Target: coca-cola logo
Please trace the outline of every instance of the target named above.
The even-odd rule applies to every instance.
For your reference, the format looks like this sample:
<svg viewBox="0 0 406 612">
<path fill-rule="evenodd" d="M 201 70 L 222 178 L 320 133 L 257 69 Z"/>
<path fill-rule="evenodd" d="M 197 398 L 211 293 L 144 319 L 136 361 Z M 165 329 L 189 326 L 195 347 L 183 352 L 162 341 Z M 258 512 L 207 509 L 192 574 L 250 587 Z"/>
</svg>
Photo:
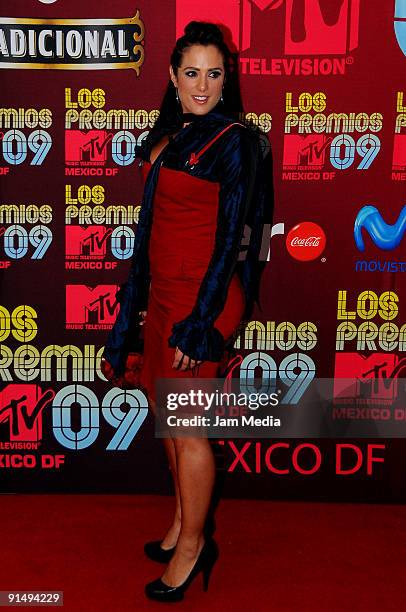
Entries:
<svg viewBox="0 0 406 612">
<path fill-rule="evenodd" d="M 302 247 L 311 246 L 319 246 L 320 240 L 321 240 L 321 236 L 311 236 L 307 238 L 298 238 L 297 236 L 291 240 L 291 246 L 304 246 Z"/>
<path fill-rule="evenodd" d="M 300 261 L 310 261 L 319 257 L 324 250 L 326 245 L 326 237 L 322 228 L 318 225 L 312 222 L 301 222 L 292 228 L 287 235 L 286 240 L 287 249 L 291 256 Z"/>
</svg>

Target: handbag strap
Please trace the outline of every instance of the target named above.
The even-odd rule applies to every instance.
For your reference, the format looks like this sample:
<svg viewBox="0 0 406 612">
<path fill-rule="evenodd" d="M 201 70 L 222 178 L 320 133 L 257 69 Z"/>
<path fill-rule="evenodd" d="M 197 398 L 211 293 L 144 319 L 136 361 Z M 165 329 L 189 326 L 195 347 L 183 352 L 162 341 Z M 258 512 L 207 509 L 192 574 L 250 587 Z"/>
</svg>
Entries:
<svg viewBox="0 0 406 612">
<path fill-rule="evenodd" d="M 192 167 L 198 164 L 201 156 L 226 132 L 235 125 L 239 125 L 245 127 L 242 123 L 237 122 L 233 122 L 224 128 L 214 137 L 201 149 L 196 153 L 192 152 L 189 157 L 188 164 L 191 168 Z"/>
</svg>

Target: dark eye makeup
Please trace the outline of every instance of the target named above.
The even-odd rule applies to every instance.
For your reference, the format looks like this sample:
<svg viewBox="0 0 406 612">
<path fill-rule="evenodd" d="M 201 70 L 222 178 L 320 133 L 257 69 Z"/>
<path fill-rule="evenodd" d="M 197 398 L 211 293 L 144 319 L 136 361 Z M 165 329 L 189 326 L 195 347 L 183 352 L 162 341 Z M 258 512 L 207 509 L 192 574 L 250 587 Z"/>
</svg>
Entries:
<svg viewBox="0 0 406 612">
<path fill-rule="evenodd" d="M 214 70 L 209 73 L 209 76 L 211 76 L 211 78 L 216 78 L 220 77 L 222 73 L 221 72 L 217 70 Z M 193 77 L 192 78 L 197 75 L 197 71 L 195 70 L 186 70 L 184 74 L 189 77 Z"/>
</svg>

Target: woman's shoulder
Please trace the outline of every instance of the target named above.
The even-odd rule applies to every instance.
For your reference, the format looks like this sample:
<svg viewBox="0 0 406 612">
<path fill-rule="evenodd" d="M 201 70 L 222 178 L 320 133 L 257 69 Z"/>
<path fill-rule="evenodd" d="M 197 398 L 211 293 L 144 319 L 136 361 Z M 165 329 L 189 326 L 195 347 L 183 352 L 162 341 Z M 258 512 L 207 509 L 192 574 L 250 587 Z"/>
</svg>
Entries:
<svg viewBox="0 0 406 612">
<path fill-rule="evenodd" d="M 215 120 L 213 125 L 214 127 L 213 131 L 217 133 L 222 133 L 224 130 L 224 136 L 220 139 L 225 143 L 233 143 L 235 144 L 239 143 L 243 146 L 245 144 L 250 144 L 254 147 L 260 145 L 260 132 L 258 127 L 239 118 L 235 118 L 224 115 L 222 116 L 216 115 Z"/>
<path fill-rule="evenodd" d="M 218 139 L 218 153 L 219 157 L 226 159 L 231 155 L 239 154 L 242 155 L 252 155 L 256 157 L 261 148 L 260 135 L 256 129 L 242 121 L 225 118 L 219 125 L 216 131 L 220 136 Z"/>
</svg>

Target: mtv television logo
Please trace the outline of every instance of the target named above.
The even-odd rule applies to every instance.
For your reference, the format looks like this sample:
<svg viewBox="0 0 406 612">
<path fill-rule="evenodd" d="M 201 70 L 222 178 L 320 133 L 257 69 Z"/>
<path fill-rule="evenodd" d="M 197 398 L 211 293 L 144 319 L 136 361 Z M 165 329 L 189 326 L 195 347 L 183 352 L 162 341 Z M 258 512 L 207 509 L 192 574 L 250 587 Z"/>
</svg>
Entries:
<svg viewBox="0 0 406 612">
<path fill-rule="evenodd" d="M 377 208 L 368 204 L 360 210 L 356 218 L 354 226 L 354 237 L 357 248 L 361 252 L 365 250 L 365 246 L 362 232 L 363 228 L 369 235 L 375 245 L 379 248 L 385 250 L 393 250 L 399 246 L 406 230 L 406 204 L 402 209 L 397 220 L 394 224 L 389 224 L 385 222 Z"/>
<path fill-rule="evenodd" d="M 398 171 L 402 171 L 406 169 L 406 135 L 401 134 L 397 134 L 394 136 L 394 140 L 393 161 L 392 166 L 393 170 Z"/>
<path fill-rule="evenodd" d="M 99 285 L 94 288 L 91 288 L 85 285 L 66 285 L 66 324 L 114 324 L 116 311 L 118 304 L 115 295 L 119 288 L 117 285 Z"/>
<path fill-rule="evenodd" d="M 398 389 L 397 373 L 402 369 L 401 363 L 397 363 L 397 356 L 393 354 L 381 353 L 374 353 L 367 357 L 364 357 L 357 353 L 337 353 L 335 360 L 334 385 L 334 398 L 364 398 L 393 400 L 397 397 Z"/>
<path fill-rule="evenodd" d="M 325 160 L 325 152 L 328 145 L 331 141 L 331 137 L 327 138 L 321 134 L 309 135 L 285 135 L 284 144 L 283 167 L 292 166 L 298 167 L 303 166 L 320 167 L 324 166 Z"/>
<path fill-rule="evenodd" d="M 16 441 L 35 442 L 41 440 L 42 436 L 42 414 L 45 408 L 53 399 L 55 395 L 54 391 L 50 390 L 43 392 L 38 385 L 10 384 L 0 392 L 0 423 L 9 423 L 9 441 Z"/>
<path fill-rule="evenodd" d="M 287 55 L 318 55 L 333 54 L 344 55 L 358 46 L 360 0 L 220 0 L 176 0 L 176 37 L 182 36 L 185 25 L 191 20 L 206 20 L 225 25 L 229 28 L 234 43 L 241 52 L 253 46 L 251 41 L 257 33 L 252 32 L 253 23 L 260 23 L 265 28 L 269 27 L 268 39 L 272 40 L 278 37 L 281 18 L 282 20 L 284 47 L 283 51 Z M 262 12 L 260 21 L 256 18 Z M 267 23 L 269 15 L 273 18 Z M 274 52 L 283 53 L 280 49 Z"/>
<path fill-rule="evenodd" d="M 100 165 L 105 163 L 107 159 L 107 146 L 113 136 L 102 130 L 90 130 L 85 132 L 78 130 L 67 130 L 65 134 L 65 162 L 83 162 L 92 163 Z"/>
<path fill-rule="evenodd" d="M 106 243 L 113 230 L 104 226 L 90 226 L 83 228 L 79 226 L 66 226 L 65 239 L 66 237 L 66 255 L 73 256 L 87 256 L 97 258 L 104 258 L 106 254 Z"/>
</svg>

